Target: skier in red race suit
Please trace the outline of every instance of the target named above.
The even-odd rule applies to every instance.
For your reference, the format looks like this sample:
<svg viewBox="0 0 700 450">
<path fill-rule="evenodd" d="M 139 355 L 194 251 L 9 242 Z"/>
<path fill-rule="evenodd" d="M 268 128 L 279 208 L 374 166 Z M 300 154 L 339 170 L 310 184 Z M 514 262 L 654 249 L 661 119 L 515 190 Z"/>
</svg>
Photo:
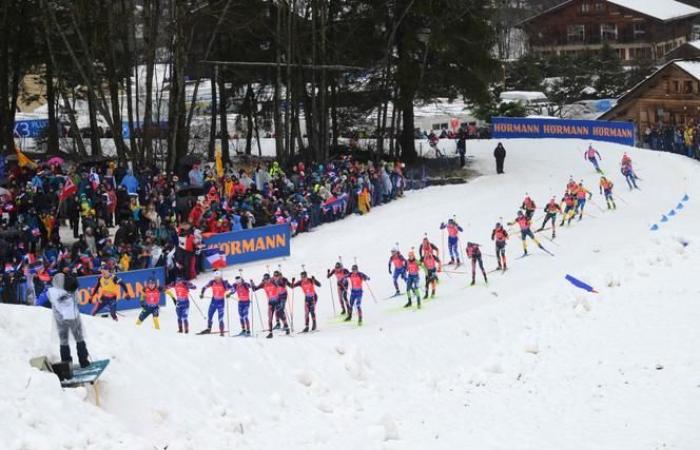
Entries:
<svg viewBox="0 0 700 450">
<path fill-rule="evenodd" d="M 348 270 L 344 268 L 341 262 L 337 262 L 334 267 L 334 269 L 327 270 L 327 278 L 330 279 L 333 275 L 336 279 L 338 298 L 341 308 L 341 315 L 350 314 L 350 309 L 348 297 L 348 284 L 347 277 L 350 273 Z"/>
<path fill-rule="evenodd" d="M 214 278 L 210 281 L 201 289 L 200 298 L 203 298 L 205 291 L 210 287 L 212 291 L 212 296 L 208 311 L 207 328 L 198 334 L 210 334 L 212 327 L 213 317 L 215 313 L 218 313 L 219 332 L 220 336 L 224 336 L 224 318 L 225 298 L 227 291 L 231 290 L 233 286 L 230 285 L 228 281 L 222 279 L 222 275 L 220 271 L 214 271 Z"/>
<path fill-rule="evenodd" d="M 348 314 L 345 321 L 351 321 L 353 309 L 357 308 L 358 321 L 358 325 L 362 325 L 363 317 L 361 304 L 363 293 L 363 282 L 371 280 L 368 276 L 358 270 L 358 265 L 353 265 L 350 273 L 346 276 L 351 290 L 350 292 L 349 307 Z"/>
<path fill-rule="evenodd" d="M 278 287 L 275 282 L 271 279 L 269 274 L 265 273 L 261 282 L 261 283 L 257 285 L 251 279 L 250 283 L 254 291 L 262 289 L 265 291 L 268 299 L 268 334 L 266 338 L 271 339 L 273 336 L 273 317 L 277 317 L 284 325 L 285 334 L 289 335 L 290 331 L 285 313 L 278 298 Z"/>
<path fill-rule="evenodd" d="M 309 332 L 309 318 L 311 317 L 312 324 L 311 331 L 317 330 L 316 312 L 315 310 L 318 298 L 315 288 L 321 286 L 320 282 L 313 276 L 309 278 L 306 271 L 302 271 L 300 275 L 301 279 L 297 281 L 292 280 L 292 288 L 300 287 L 304 293 L 305 299 L 305 327 L 302 331 L 303 334 Z"/>
<path fill-rule="evenodd" d="M 241 331 L 237 336 L 251 336 L 251 328 L 249 319 L 250 301 L 251 290 L 252 285 L 244 281 L 242 277 L 236 276 L 233 288 L 233 292 L 229 293 L 228 296 L 236 295 L 238 298 L 238 309 L 239 319 L 241 327 Z"/>
<path fill-rule="evenodd" d="M 496 223 L 495 227 L 492 231 L 491 240 L 495 242 L 495 247 L 496 255 L 498 263 L 498 270 L 507 270 L 506 254 L 505 253 L 506 241 L 509 237 L 507 231 L 503 227 L 501 223 Z"/>
<path fill-rule="evenodd" d="M 471 286 L 475 285 L 475 277 L 476 265 L 478 264 L 482 273 L 484 278 L 484 282 L 488 284 L 488 281 L 485 269 L 484 268 L 482 258 L 482 254 L 478 244 L 473 243 L 469 242 L 466 248 L 467 257 L 471 259 L 471 269 L 472 277 Z"/>
</svg>

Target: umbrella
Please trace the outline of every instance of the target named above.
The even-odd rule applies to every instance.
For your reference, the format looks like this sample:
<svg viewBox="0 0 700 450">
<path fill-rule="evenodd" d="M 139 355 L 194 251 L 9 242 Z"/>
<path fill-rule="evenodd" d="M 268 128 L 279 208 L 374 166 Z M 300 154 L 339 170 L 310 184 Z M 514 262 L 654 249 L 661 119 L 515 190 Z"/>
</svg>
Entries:
<svg viewBox="0 0 700 450">
<path fill-rule="evenodd" d="M 64 159 L 58 156 L 54 156 L 47 160 L 47 164 L 50 165 L 62 165 L 65 163 Z"/>
</svg>

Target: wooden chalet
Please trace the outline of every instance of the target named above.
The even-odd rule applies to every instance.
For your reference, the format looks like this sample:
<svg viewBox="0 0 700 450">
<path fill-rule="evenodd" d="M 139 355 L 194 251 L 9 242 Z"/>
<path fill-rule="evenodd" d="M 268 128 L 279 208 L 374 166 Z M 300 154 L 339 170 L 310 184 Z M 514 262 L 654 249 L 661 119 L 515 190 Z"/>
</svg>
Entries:
<svg viewBox="0 0 700 450">
<path fill-rule="evenodd" d="M 599 50 L 606 42 L 617 51 L 624 64 L 631 65 L 634 60 L 645 59 L 661 61 L 667 53 L 693 38 L 699 28 L 695 25 L 700 22 L 700 9 L 688 5 L 674 0 L 569 0 L 524 21 L 521 25 L 528 37 L 529 51 L 542 56 L 568 54 L 575 54 L 579 52 Z"/>
<path fill-rule="evenodd" d="M 640 136 L 646 128 L 657 124 L 672 125 L 682 125 L 697 124 L 700 117 L 700 58 L 691 60 L 676 60 L 668 62 L 652 75 L 640 83 L 619 99 L 616 106 L 601 116 L 600 120 L 634 121 L 637 125 Z"/>
</svg>

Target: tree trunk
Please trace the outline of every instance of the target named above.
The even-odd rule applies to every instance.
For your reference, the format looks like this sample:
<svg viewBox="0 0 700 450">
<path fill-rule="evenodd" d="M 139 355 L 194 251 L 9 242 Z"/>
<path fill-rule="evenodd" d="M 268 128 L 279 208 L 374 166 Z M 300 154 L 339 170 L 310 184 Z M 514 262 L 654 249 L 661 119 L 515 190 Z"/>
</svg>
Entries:
<svg viewBox="0 0 700 450">
<path fill-rule="evenodd" d="M 5 152 L 9 154 L 14 152 L 13 146 L 10 146 L 6 139 L 5 129 L 7 121 L 7 110 L 9 103 L 9 72 L 10 68 L 9 55 L 9 43 L 10 33 L 6 31 L 0 34 L 0 151 Z M 11 7 L 10 2 L 3 2 L 1 11 L 0 29 L 8 31 L 9 11 Z"/>
<path fill-rule="evenodd" d="M 97 119 L 96 102 L 95 96 L 92 90 L 88 88 L 87 96 L 88 100 L 90 130 L 91 154 L 93 156 L 102 154 L 100 138 L 101 134 L 99 128 Z"/>
<path fill-rule="evenodd" d="M 153 83 L 155 60 L 155 54 L 157 43 L 158 28 L 160 15 L 160 0 L 145 0 L 143 8 L 144 35 L 144 51 L 146 70 L 146 79 L 145 86 L 146 90 L 142 130 L 143 144 L 146 161 L 152 161 L 154 156 L 152 142 L 153 132 Z"/>
<path fill-rule="evenodd" d="M 229 137 L 228 133 L 227 112 L 227 93 L 225 87 L 225 83 L 222 76 L 218 75 L 219 90 L 219 110 L 221 134 L 221 145 L 222 159 L 225 163 L 230 161 Z"/>
<path fill-rule="evenodd" d="M 78 152 L 81 156 L 87 156 L 87 153 L 84 142 L 82 138 L 73 107 L 70 103 L 66 94 L 63 89 L 59 88 L 60 95 L 63 103 L 64 108 L 67 112 L 71 128 L 71 137 L 76 145 Z"/>
<path fill-rule="evenodd" d="M 208 160 L 213 161 L 215 157 L 217 130 L 217 114 L 218 110 L 217 87 L 217 83 L 216 81 L 219 69 L 218 66 L 214 66 L 214 73 L 210 80 L 211 88 L 210 133 L 208 149 Z"/>
<path fill-rule="evenodd" d="M 251 152 L 253 132 L 253 92 L 252 85 L 249 83 L 246 90 L 246 114 L 247 122 L 246 141 L 245 154 L 250 156 Z"/>
<path fill-rule="evenodd" d="M 270 9 L 276 8 L 275 48 L 276 68 L 275 79 L 273 116 L 276 152 L 277 160 L 285 160 L 285 145 L 282 133 L 283 129 L 282 118 L 280 107 L 280 94 L 282 82 L 281 54 L 282 30 L 282 11 L 281 4 L 276 5 L 274 0 L 270 0 Z M 261 154 L 261 147 L 259 151 Z"/>
<path fill-rule="evenodd" d="M 46 68 L 45 77 L 48 114 L 47 147 L 47 154 L 59 154 L 58 122 L 56 115 L 56 93 L 54 81 L 54 65 L 51 56 L 45 60 Z M 50 51 L 47 44 L 47 57 Z"/>
</svg>

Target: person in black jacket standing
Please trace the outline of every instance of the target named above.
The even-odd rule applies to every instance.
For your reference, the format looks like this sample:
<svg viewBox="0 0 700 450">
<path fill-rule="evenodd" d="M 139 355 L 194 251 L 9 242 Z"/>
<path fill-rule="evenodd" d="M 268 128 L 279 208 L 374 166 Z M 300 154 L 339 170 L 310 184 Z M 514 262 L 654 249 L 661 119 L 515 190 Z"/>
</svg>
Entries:
<svg viewBox="0 0 700 450">
<path fill-rule="evenodd" d="M 498 174 L 503 174 L 504 172 L 503 168 L 506 155 L 506 151 L 504 147 L 500 141 L 494 151 L 494 156 L 496 160 L 496 169 Z"/>
</svg>

